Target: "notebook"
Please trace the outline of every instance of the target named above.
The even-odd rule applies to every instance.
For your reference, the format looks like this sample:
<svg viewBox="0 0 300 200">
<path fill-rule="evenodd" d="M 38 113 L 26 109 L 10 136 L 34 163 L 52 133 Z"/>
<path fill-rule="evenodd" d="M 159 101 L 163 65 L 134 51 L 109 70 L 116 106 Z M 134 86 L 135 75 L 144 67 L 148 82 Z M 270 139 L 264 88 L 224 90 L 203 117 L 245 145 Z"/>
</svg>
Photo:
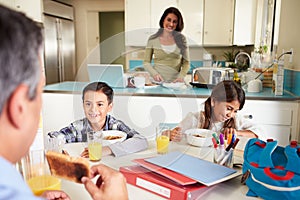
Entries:
<svg viewBox="0 0 300 200">
<path fill-rule="evenodd" d="M 166 177 L 180 185 L 188 185 L 197 183 L 197 181 L 195 180 L 178 173 L 173 171 L 166 168 L 164 168 L 146 161 L 143 159 L 134 159 L 133 162 L 137 163 L 141 166 L 147 169 L 163 176 Z"/>
<path fill-rule="evenodd" d="M 90 82 L 94 82 L 99 81 L 107 83 L 110 87 L 117 88 L 124 88 L 126 87 L 124 79 L 123 65 L 119 64 L 88 64 L 87 68 Z"/>
<path fill-rule="evenodd" d="M 241 174 L 241 173 L 234 169 L 223 166 L 192 156 L 179 152 L 172 152 L 167 154 L 155 157 L 145 159 L 145 161 L 149 162 L 156 165 L 163 167 L 181 174 L 193 179 L 207 186 L 213 185 L 235 177 Z"/>
</svg>

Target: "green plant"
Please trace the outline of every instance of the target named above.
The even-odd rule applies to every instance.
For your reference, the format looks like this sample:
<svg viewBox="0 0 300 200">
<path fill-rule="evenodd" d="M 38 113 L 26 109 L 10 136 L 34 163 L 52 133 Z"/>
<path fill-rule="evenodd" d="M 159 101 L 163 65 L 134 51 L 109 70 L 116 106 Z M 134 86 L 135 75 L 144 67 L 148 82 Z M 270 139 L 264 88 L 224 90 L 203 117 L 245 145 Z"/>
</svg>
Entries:
<svg viewBox="0 0 300 200">
<path fill-rule="evenodd" d="M 234 62 L 235 60 L 235 58 L 238 53 L 239 52 L 235 52 L 233 48 L 231 51 L 226 51 L 223 53 L 223 57 L 224 57 L 226 62 Z"/>
<path fill-rule="evenodd" d="M 258 46 L 260 47 L 256 48 L 255 52 L 261 54 L 267 53 L 268 51 L 268 46 L 266 45 L 262 45 L 264 46 Z"/>
</svg>

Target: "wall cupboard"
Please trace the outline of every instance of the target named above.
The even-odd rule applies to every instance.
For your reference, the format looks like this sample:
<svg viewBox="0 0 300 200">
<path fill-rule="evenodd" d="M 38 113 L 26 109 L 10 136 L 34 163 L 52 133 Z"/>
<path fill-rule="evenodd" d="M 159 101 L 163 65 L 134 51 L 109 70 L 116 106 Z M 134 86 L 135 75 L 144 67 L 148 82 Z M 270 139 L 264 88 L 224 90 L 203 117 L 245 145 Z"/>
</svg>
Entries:
<svg viewBox="0 0 300 200">
<path fill-rule="evenodd" d="M 233 41 L 233 30 L 234 8 L 234 0 L 204 0 L 204 12 L 203 44 L 205 46 L 231 46 Z"/>
<path fill-rule="evenodd" d="M 29 17 L 38 22 L 42 22 L 42 15 L 43 1 L 41 0 L 0 0 L 0 3 L 9 7 L 15 10 L 23 12 Z"/>
<path fill-rule="evenodd" d="M 203 13 L 203 0 L 163 0 L 165 1 L 157 0 L 146 0 L 142 1 L 136 0 L 126 0 L 125 5 L 125 29 L 126 33 L 125 36 L 126 46 L 145 46 L 150 35 L 151 35 L 157 31 L 159 27 L 159 21 L 165 9 L 171 6 L 178 7 L 180 10 L 183 16 L 185 27 L 182 33 L 187 37 L 189 45 L 202 45 L 202 35 Z"/>
<path fill-rule="evenodd" d="M 187 38 L 190 46 L 220 46 L 243 45 L 253 45 L 255 40 L 256 11 L 257 5 L 257 0 L 250 1 L 238 0 L 163 0 L 146 0 L 142 1 L 136 0 L 126 0 L 125 13 L 126 46 L 145 46 L 150 35 L 157 31 L 159 27 L 159 21 L 164 11 L 167 7 L 174 6 L 179 8 L 183 16 L 185 25 L 183 33 Z"/>
</svg>

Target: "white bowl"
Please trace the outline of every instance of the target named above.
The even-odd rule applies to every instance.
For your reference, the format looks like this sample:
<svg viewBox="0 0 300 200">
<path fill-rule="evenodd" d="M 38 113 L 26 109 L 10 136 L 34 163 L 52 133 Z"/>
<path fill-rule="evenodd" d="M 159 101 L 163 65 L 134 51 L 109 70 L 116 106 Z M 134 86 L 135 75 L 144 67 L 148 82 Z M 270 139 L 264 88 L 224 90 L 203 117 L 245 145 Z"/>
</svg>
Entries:
<svg viewBox="0 0 300 200">
<path fill-rule="evenodd" d="M 102 131 L 103 135 L 103 146 L 106 146 L 117 142 L 121 142 L 125 140 L 127 136 L 127 134 L 121 131 L 117 130 L 109 130 L 105 131 Z M 117 137 L 119 138 L 115 138 L 115 136 Z"/>
<path fill-rule="evenodd" d="M 195 146 L 202 147 L 207 147 L 212 145 L 212 131 L 207 129 L 189 129 L 185 131 L 186 136 L 188 144 Z"/>
</svg>

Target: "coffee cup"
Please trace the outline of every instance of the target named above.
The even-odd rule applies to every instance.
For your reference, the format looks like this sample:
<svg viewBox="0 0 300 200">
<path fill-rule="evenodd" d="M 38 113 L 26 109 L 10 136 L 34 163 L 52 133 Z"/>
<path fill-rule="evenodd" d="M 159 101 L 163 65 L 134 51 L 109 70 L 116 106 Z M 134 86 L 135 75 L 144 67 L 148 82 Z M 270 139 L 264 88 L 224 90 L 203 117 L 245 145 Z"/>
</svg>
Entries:
<svg viewBox="0 0 300 200">
<path fill-rule="evenodd" d="M 143 88 L 145 85 L 145 77 L 141 76 L 137 76 L 133 77 L 129 77 L 128 80 L 128 87 Z"/>
<path fill-rule="evenodd" d="M 144 88 L 145 84 L 145 77 L 140 76 L 136 76 L 135 78 L 134 76 L 134 84 L 136 88 Z"/>
</svg>

